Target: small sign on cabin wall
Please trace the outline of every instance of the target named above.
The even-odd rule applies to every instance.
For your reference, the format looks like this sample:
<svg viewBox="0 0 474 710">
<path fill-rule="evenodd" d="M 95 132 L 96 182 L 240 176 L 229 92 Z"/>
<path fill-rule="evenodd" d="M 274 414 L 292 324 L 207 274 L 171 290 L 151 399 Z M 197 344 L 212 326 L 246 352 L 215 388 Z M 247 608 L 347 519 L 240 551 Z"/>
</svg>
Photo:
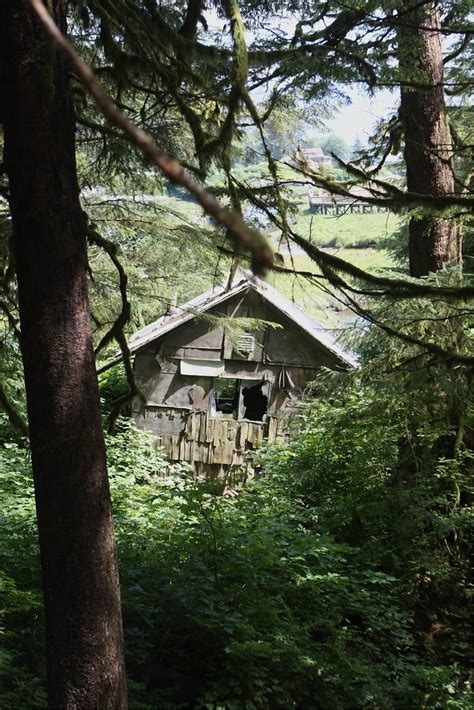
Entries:
<svg viewBox="0 0 474 710">
<path fill-rule="evenodd" d="M 255 338 L 252 334 L 244 333 L 237 338 L 234 348 L 235 351 L 240 354 L 249 354 L 253 352 L 255 348 Z"/>
</svg>

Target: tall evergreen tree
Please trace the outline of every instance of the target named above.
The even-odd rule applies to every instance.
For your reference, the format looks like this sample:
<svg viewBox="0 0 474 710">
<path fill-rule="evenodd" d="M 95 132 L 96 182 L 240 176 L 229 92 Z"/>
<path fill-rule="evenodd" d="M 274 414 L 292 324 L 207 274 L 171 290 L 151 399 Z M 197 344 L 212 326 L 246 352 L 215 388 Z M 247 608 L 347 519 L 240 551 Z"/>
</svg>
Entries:
<svg viewBox="0 0 474 710">
<path fill-rule="evenodd" d="M 360 156 L 364 150 L 364 146 L 362 141 L 359 135 L 357 135 L 350 149 L 350 160 L 357 160 Z"/>
<path fill-rule="evenodd" d="M 401 15 L 399 34 L 399 64 L 407 82 L 402 86 L 400 111 L 404 134 L 404 157 L 406 166 L 407 188 L 411 192 L 436 196 L 452 195 L 454 191 L 453 150 L 444 94 L 444 72 L 439 13 L 434 3 L 417 4 Z M 409 261 L 411 275 L 418 277 L 458 262 L 460 258 L 459 230 L 453 220 L 426 215 L 411 218 L 409 226 Z M 415 82 L 415 87 L 410 86 L 410 78 Z"/>
<path fill-rule="evenodd" d="M 74 120 L 67 62 L 53 49 L 27 4 L 16 0 L 6 0 L 0 4 L 1 88 L 1 115 L 5 144 L 5 168 L 8 176 L 19 299 L 22 348 L 42 566 L 46 622 L 49 708 L 125 708 L 126 700 L 122 647 L 122 629 L 119 587 L 111 507 L 92 341 L 86 278 L 87 270 L 85 228 L 80 205 L 75 161 Z M 53 0 L 51 10 L 61 29 L 66 30 L 66 2 Z"/>
</svg>

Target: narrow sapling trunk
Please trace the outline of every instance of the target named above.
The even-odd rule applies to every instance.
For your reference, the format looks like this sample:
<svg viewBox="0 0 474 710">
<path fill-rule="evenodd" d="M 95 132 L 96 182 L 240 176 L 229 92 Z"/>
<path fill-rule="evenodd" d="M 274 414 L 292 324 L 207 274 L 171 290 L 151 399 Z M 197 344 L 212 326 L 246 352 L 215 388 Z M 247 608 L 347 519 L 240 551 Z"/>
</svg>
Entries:
<svg viewBox="0 0 474 710">
<path fill-rule="evenodd" d="M 55 51 L 27 5 L 20 0 L 0 0 L 0 47 L 3 80 L 0 116 L 4 129 L 6 171 L 9 179 L 21 323 L 21 343 L 24 366 L 42 568 L 46 621 L 49 708 L 126 708 L 123 660 L 121 612 L 115 544 L 96 376 L 92 345 L 86 277 L 87 258 L 75 163 L 74 122 L 67 67 L 61 55 Z M 49 4 L 58 24 L 65 30 L 66 1 L 52 0 Z"/>
<path fill-rule="evenodd" d="M 404 155 L 407 175 L 407 187 L 410 192 L 441 196 L 454 193 L 454 179 L 451 165 L 452 143 L 447 117 L 443 85 L 444 77 L 439 16 L 434 4 L 421 4 L 417 2 L 413 11 L 407 13 L 408 3 L 404 7 L 405 12 L 401 16 L 404 25 L 400 28 L 400 68 L 409 80 L 423 84 L 427 88 L 412 88 L 405 85 L 401 91 L 401 106 L 400 111 L 404 129 L 405 147 Z M 410 271 L 413 276 L 420 277 L 460 261 L 459 231 L 453 220 L 424 216 L 420 219 L 411 218 L 409 226 L 409 253 Z"/>
</svg>

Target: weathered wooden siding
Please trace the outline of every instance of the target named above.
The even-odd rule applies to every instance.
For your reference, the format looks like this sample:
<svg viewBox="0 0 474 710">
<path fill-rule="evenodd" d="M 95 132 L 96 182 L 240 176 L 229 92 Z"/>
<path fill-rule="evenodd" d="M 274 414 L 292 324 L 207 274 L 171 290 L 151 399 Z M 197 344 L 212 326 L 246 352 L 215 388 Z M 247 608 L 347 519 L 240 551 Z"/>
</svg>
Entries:
<svg viewBox="0 0 474 710">
<path fill-rule="evenodd" d="M 280 328 L 266 328 L 264 336 L 264 361 L 270 363 L 279 363 L 283 365 L 288 365 L 315 368 L 313 367 L 330 366 L 332 362 L 330 355 L 309 336 L 288 319 L 268 304 L 266 319 L 284 326 Z"/>
<path fill-rule="evenodd" d="M 274 440 L 278 434 L 278 420 L 270 415 L 266 422 L 252 422 L 245 420 L 238 421 L 231 419 L 209 417 L 206 412 L 196 412 L 182 409 L 150 406 L 137 419 L 137 423 L 157 435 L 156 445 L 164 448 L 167 456 L 171 460 L 208 464 L 239 465 L 246 463 L 246 453 L 253 451 L 260 446 L 264 438 Z"/>
<path fill-rule="evenodd" d="M 177 371 L 177 363 L 173 363 L 173 372 L 162 372 L 153 362 L 150 373 L 148 358 L 139 353 L 136 357 L 136 372 L 137 382 L 144 392 L 148 406 L 180 407 L 197 410 L 208 411 L 209 399 L 212 388 L 212 378 L 184 376 Z M 244 380 L 267 380 L 272 384 L 268 408 L 269 414 L 276 414 L 291 404 L 291 398 L 301 397 L 307 384 L 316 378 L 320 368 L 291 367 L 250 362 L 234 361 L 225 361 L 226 377 Z M 132 413 L 137 414 L 142 406 L 140 402 L 135 400 Z M 286 380 L 286 387 L 280 388 L 279 381 L 283 376 Z"/>
</svg>

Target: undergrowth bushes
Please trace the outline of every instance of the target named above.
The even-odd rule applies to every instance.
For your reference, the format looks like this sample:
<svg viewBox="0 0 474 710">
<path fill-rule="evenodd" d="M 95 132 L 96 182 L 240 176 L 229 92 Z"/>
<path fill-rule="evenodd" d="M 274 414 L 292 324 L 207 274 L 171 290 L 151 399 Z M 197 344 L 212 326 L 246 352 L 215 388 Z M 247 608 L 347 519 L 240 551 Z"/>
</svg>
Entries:
<svg viewBox="0 0 474 710">
<path fill-rule="evenodd" d="M 412 387 L 361 383 L 354 375 L 341 386 L 332 385 L 301 416 L 290 444 L 274 446 L 261 454 L 262 473 L 233 498 L 218 495 L 222 484 L 192 480 L 185 465 L 170 465 L 153 448 L 148 436 L 123 420 L 116 436 L 108 439 L 109 464 L 120 564 L 131 709 L 217 708 L 295 708 L 333 710 L 356 708 L 433 708 L 463 710 L 472 707 L 466 684 L 469 601 L 465 584 L 469 527 L 466 491 L 471 457 L 468 447 L 448 456 L 452 426 L 439 416 L 440 391 L 428 388 L 419 393 Z M 1 617 L 0 708 L 44 708 L 43 627 L 33 495 L 27 451 L 16 444 L 4 443 L 0 454 L 0 469 L 3 504 L 0 520 Z"/>
</svg>

